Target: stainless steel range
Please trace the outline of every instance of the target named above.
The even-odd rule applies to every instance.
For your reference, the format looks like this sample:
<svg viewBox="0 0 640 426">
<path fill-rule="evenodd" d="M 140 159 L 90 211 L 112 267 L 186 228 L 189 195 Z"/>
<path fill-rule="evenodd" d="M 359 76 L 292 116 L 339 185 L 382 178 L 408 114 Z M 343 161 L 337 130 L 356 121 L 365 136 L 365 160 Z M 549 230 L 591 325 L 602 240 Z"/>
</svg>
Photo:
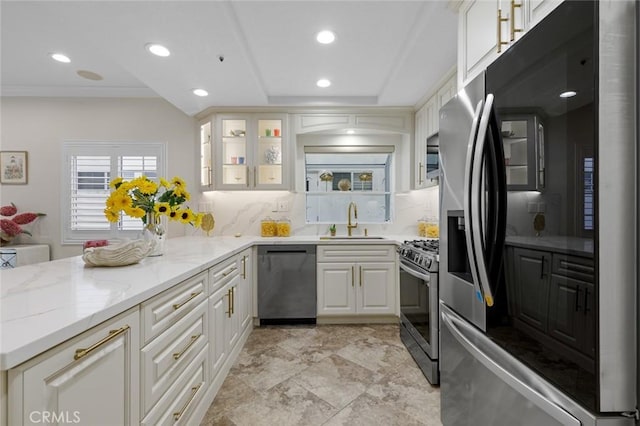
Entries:
<svg viewBox="0 0 640 426">
<path fill-rule="evenodd" d="M 439 240 L 415 240 L 404 242 L 397 250 L 400 257 L 400 304 L 401 316 L 400 337 L 429 382 L 434 385 L 439 384 L 439 369 L 438 362 L 439 354 L 438 339 L 439 327 L 438 264 Z"/>
</svg>

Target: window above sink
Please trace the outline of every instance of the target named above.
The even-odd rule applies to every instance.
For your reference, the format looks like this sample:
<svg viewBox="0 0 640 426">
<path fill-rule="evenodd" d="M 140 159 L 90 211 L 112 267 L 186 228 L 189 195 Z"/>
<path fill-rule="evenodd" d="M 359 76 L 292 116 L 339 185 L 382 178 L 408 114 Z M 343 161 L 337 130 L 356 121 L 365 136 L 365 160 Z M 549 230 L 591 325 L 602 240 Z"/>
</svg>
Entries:
<svg viewBox="0 0 640 426">
<path fill-rule="evenodd" d="M 353 201 L 357 206 L 359 223 L 387 223 L 391 221 L 392 185 L 392 167 L 394 152 L 394 146 L 305 146 L 305 172 L 306 218 L 307 223 L 347 223 L 347 206 Z"/>
</svg>

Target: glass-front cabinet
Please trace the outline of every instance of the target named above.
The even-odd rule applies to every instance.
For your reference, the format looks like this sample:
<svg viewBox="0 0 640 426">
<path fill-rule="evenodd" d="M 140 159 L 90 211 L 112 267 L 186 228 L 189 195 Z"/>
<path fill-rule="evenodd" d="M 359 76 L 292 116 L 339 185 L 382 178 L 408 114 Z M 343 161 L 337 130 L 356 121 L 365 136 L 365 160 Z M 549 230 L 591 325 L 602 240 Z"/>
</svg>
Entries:
<svg viewBox="0 0 640 426">
<path fill-rule="evenodd" d="M 286 114 L 238 114 L 236 115 L 219 115 L 217 121 L 217 127 L 219 131 L 217 144 L 218 160 L 221 164 L 217 167 L 216 184 L 217 189 L 247 190 L 264 189 L 287 189 L 285 169 L 286 159 Z"/>
<path fill-rule="evenodd" d="M 504 114 L 501 121 L 501 130 L 504 148 L 507 188 L 511 191 L 542 191 L 545 186 L 545 161 L 544 126 L 538 116 L 533 114 L 515 115 L 508 115 Z"/>
<path fill-rule="evenodd" d="M 209 191 L 214 189 L 213 174 L 213 145 L 212 141 L 213 131 L 213 119 L 211 118 L 200 123 L 200 183 L 201 191 Z"/>
</svg>

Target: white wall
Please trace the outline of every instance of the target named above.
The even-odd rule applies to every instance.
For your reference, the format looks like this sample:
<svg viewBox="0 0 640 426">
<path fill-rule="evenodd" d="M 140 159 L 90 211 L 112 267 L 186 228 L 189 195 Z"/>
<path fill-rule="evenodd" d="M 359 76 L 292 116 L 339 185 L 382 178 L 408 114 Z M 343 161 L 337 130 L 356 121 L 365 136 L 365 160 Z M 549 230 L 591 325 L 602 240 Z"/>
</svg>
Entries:
<svg viewBox="0 0 640 426">
<path fill-rule="evenodd" d="M 81 246 L 62 246 L 60 216 L 62 144 L 66 140 L 90 140 L 157 141 L 168 143 L 168 176 L 180 175 L 187 183 L 187 187 L 194 196 L 193 208 L 198 195 L 198 187 L 196 183 L 196 121 L 161 98 L 139 99 L 33 98 L 2 98 L 0 102 L 0 150 L 28 151 L 28 185 L 0 185 L 0 205 L 6 205 L 13 201 L 21 211 L 31 211 L 47 213 L 30 229 L 35 232 L 33 239 L 23 234 L 20 241 L 26 243 L 40 242 L 50 244 L 53 259 L 82 254 Z M 184 225 L 170 224 L 169 237 L 182 235 L 189 230 Z"/>
</svg>

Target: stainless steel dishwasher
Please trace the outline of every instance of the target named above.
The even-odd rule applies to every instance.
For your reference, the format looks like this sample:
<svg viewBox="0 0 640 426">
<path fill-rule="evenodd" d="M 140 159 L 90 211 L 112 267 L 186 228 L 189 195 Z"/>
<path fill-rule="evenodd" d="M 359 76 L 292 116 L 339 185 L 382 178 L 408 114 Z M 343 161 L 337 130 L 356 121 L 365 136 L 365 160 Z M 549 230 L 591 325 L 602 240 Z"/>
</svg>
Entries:
<svg viewBox="0 0 640 426">
<path fill-rule="evenodd" d="M 316 245 L 292 245 L 258 246 L 258 316 L 261 324 L 316 324 Z"/>
</svg>

